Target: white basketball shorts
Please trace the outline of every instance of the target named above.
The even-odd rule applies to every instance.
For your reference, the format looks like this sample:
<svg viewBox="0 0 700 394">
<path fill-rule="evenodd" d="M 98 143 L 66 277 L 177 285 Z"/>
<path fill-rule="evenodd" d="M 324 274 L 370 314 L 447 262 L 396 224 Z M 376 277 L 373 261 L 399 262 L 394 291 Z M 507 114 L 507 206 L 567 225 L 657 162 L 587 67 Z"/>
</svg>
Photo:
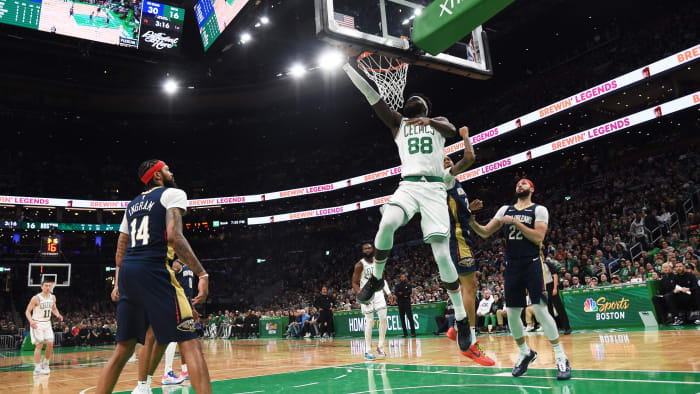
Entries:
<svg viewBox="0 0 700 394">
<path fill-rule="evenodd" d="M 388 308 L 387 307 L 386 301 L 382 290 L 375 293 L 375 294 L 369 304 L 361 304 L 361 310 L 363 314 L 372 314 L 380 310 Z"/>
<path fill-rule="evenodd" d="M 52 329 L 51 322 L 47 321 L 48 322 L 37 322 L 37 329 L 31 328 L 30 331 L 32 344 L 36 345 L 40 343 L 54 342 L 54 333 Z"/>
<path fill-rule="evenodd" d="M 387 203 L 401 207 L 405 214 L 405 224 L 417 213 L 421 213 L 421 226 L 424 241 L 429 243 L 432 237 L 449 237 L 450 233 L 450 221 L 447 203 L 447 197 L 446 186 L 441 182 L 418 182 L 402 181 L 398 188 Z"/>
</svg>

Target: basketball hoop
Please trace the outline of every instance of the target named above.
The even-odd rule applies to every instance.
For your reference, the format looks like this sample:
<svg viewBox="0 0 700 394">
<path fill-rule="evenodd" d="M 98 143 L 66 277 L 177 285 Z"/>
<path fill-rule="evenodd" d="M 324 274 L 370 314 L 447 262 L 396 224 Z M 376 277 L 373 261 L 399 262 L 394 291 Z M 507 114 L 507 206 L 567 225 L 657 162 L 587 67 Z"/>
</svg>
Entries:
<svg viewBox="0 0 700 394">
<path fill-rule="evenodd" d="M 403 107 L 404 100 L 403 93 L 406 84 L 408 68 L 409 64 L 399 59 L 369 52 L 363 52 L 357 59 L 358 67 L 363 70 L 366 76 L 375 83 L 379 90 L 380 95 L 393 110 Z"/>
</svg>

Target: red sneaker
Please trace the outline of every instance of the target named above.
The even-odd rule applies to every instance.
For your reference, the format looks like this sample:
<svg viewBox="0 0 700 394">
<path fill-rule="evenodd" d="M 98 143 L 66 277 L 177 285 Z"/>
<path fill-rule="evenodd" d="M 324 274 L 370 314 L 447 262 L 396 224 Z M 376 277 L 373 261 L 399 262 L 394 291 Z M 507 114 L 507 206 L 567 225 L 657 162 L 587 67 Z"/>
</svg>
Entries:
<svg viewBox="0 0 700 394">
<path fill-rule="evenodd" d="M 446 334 L 447 338 L 452 339 L 450 340 L 456 341 L 457 336 L 457 332 L 455 328 L 454 327 L 450 327 L 447 332 Z"/>
<path fill-rule="evenodd" d="M 477 342 L 471 346 L 467 352 L 460 352 L 465 356 L 470 358 L 476 362 L 484 366 L 491 366 L 495 365 L 495 361 L 484 354 L 484 351 L 481 345 Z"/>
</svg>

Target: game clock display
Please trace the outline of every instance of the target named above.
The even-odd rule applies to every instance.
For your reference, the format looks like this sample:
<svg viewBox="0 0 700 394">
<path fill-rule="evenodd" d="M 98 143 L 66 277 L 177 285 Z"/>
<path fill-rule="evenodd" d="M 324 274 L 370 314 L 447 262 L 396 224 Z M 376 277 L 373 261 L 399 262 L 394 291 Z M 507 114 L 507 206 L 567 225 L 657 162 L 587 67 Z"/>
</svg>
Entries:
<svg viewBox="0 0 700 394">
<path fill-rule="evenodd" d="M 110 0 L 91 2 L 56 0 L 0 0 L 0 23 L 7 24 L 114 45 L 137 48 L 141 47 L 156 51 L 169 51 L 177 48 L 181 37 L 184 18 L 184 9 L 146 0 L 126 0 L 122 1 Z"/>
<path fill-rule="evenodd" d="M 179 45 L 179 41 L 182 33 L 184 18 L 184 10 L 179 8 L 146 0 L 143 7 L 141 25 L 141 32 L 139 44 L 139 48 L 142 48 L 155 51 L 166 51 L 176 49 Z"/>
<path fill-rule="evenodd" d="M 60 252 L 60 238 L 57 236 L 41 236 L 41 247 L 40 254 L 47 256 L 57 256 Z"/>
</svg>

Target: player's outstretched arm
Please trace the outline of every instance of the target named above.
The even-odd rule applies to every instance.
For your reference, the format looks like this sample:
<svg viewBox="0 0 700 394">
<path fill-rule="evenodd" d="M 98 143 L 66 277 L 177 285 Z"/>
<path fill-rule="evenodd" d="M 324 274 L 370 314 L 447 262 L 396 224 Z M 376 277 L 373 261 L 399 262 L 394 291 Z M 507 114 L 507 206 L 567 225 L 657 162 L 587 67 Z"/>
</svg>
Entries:
<svg viewBox="0 0 700 394">
<path fill-rule="evenodd" d="M 463 138 L 465 145 L 464 154 L 463 158 L 456 163 L 450 170 L 450 173 L 455 176 L 467 170 L 474 162 L 476 157 L 475 152 L 470 139 L 468 127 L 464 126 L 459 129 L 459 135 Z"/>
<path fill-rule="evenodd" d="M 502 222 L 495 218 L 490 221 L 487 225 L 483 226 L 476 222 L 475 218 L 472 214 L 469 224 L 472 229 L 482 238 L 487 238 L 497 231 L 502 227 Z"/>
<path fill-rule="evenodd" d="M 388 128 L 392 129 L 392 133 L 395 137 L 402 118 L 401 114 L 396 111 L 391 109 L 376 91 L 372 87 L 350 64 L 346 63 L 342 67 L 352 82 L 366 98 L 378 116 Z"/>
<path fill-rule="evenodd" d="M 166 229 L 168 242 L 173 248 L 175 252 L 183 263 L 189 267 L 199 278 L 198 289 L 198 295 L 192 300 L 194 304 L 203 303 L 206 299 L 208 295 L 208 275 L 202 266 L 182 232 L 182 208 L 169 208 L 166 212 Z"/>
<path fill-rule="evenodd" d="M 32 328 L 36 329 L 37 328 L 37 324 L 33 320 L 31 314 L 33 309 L 37 306 L 38 302 L 38 298 L 37 296 L 33 296 L 30 301 L 25 311 L 25 316 L 31 327 Z"/>
</svg>

